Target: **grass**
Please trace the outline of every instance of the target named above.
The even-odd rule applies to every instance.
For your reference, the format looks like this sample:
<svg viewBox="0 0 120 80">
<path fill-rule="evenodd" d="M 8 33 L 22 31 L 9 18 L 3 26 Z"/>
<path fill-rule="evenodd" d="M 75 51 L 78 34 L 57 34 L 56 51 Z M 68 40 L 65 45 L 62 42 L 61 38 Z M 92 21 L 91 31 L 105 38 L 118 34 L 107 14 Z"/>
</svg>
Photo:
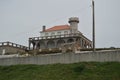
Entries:
<svg viewBox="0 0 120 80">
<path fill-rule="evenodd" d="M 0 66 L 0 80 L 120 80 L 120 63 L 118 62 L 81 62 L 83 63 L 66 64 L 60 64 L 44 65 L 22 65 L 6 66 Z"/>
</svg>

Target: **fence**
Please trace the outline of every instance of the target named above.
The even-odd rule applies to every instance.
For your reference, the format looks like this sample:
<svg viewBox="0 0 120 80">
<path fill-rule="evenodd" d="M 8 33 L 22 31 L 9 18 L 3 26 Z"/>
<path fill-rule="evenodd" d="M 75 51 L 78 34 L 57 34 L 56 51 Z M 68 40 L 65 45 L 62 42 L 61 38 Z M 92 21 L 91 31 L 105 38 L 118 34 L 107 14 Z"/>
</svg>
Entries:
<svg viewBox="0 0 120 80">
<path fill-rule="evenodd" d="M 85 62 L 92 62 L 90 61 L 97 62 L 111 62 L 115 61 L 120 62 L 120 50 L 114 50 L 110 51 L 110 50 L 108 51 L 102 51 L 92 52 L 88 52 L 72 53 L 67 53 L 63 54 L 63 53 L 52 54 L 32 56 L 26 57 L 21 57 L 5 58 L 1 58 L 0 61 L 0 65 L 9 65 L 24 64 L 36 64 L 40 65 L 47 64 L 52 64 L 61 63 L 65 64 L 70 63 Z"/>
</svg>

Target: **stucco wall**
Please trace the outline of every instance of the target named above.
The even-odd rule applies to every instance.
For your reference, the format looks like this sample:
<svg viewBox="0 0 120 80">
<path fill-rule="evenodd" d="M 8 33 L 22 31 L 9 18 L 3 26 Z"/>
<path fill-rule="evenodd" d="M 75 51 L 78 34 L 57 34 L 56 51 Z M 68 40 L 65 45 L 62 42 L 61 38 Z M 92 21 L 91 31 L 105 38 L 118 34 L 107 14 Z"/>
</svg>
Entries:
<svg viewBox="0 0 120 80">
<path fill-rule="evenodd" d="M 65 31 L 69 32 L 67 33 L 70 34 L 70 30 L 58 30 L 60 31 L 56 31 L 44 32 L 41 33 L 40 36 L 47 36 L 44 34 L 48 33 L 47 37 L 48 36 L 52 36 L 52 33 L 54 33 L 53 37 L 55 35 L 61 35 L 65 34 Z M 61 34 L 58 34 L 58 32 L 61 32 Z"/>
<path fill-rule="evenodd" d="M 0 49 L 0 55 L 3 54 L 4 51 L 6 55 L 6 53 L 15 54 L 25 52 L 25 50 L 19 48 L 8 46 L 1 46 Z"/>
<path fill-rule="evenodd" d="M 101 51 L 93 53 L 94 52 L 89 52 L 73 53 L 68 53 L 64 54 L 60 53 L 59 54 L 43 55 L 36 56 L 26 57 L 22 57 L 6 58 L 1 58 L 0 61 L 0 65 L 8 65 L 23 64 L 40 64 L 38 65 L 48 64 L 63 63 L 63 64 L 70 63 L 85 62 L 92 62 L 90 61 L 99 62 L 108 62 L 115 61 L 120 62 L 120 50 L 116 50 L 118 51 Z"/>
</svg>

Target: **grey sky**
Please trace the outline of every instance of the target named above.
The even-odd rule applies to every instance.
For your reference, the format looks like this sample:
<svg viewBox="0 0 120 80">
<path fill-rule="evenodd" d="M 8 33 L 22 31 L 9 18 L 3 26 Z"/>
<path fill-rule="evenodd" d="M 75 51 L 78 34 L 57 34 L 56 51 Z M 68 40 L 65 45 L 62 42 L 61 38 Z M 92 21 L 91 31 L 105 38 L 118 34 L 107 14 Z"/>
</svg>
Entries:
<svg viewBox="0 0 120 80">
<path fill-rule="evenodd" d="M 92 39 L 92 18 L 91 0 L 0 0 L 0 42 L 6 41 L 10 41 L 21 44 L 26 45 L 28 45 L 28 38 L 31 37 L 35 36 L 39 36 L 39 32 L 42 28 L 42 25 L 46 25 L 48 28 L 53 26 L 56 25 L 68 24 L 68 18 L 71 17 L 75 16 L 79 17 L 80 21 L 79 25 L 79 29 L 84 35 L 90 39 Z M 120 36 L 119 38 L 120 32 L 120 0 L 95 0 L 95 6 L 96 26 L 96 47 L 110 47 L 112 46 L 116 47 L 120 47 Z"/>
</svg>

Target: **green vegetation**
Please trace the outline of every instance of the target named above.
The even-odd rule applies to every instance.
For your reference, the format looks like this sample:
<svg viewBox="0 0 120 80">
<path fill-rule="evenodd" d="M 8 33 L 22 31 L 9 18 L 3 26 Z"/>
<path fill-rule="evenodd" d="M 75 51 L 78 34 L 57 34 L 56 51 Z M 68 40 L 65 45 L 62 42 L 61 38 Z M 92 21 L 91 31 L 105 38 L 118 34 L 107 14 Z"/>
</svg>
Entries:
<svg viewBox="0 0 120 80">
<path fill-rule="evenodd" d="M 61 53 L 62 51 L 62 49 L 54 48 L 52 49 L 43 49 L 39 50 L 41 49 L 32 50 L 28 51 L 28 54 L 33 55 L 46 54 L 50 54 Z M 120 48 L 117 48 L 111 47 L 109 48 L 96 48 L 96 51 L 107 50 L 120 50 Z M 93 49 L 91 48 L 87 48 L 83 49 L 80 49 L 80 51 L 93 51 Z M 72 52 L 72 50 L 71 49 L 67 49 L 66 52 L 67 53 Z M 21 53 L 21 55 L 24 54 L 26 53 Z"/>
<path fill-rule="evenodd" d="M 28 52 L 30 55 L 35 55 L 44 54 L 48 54 L 61 53 L 63 51 L 58 49 L 59 48 L 55 48 L 53 49 L 44 49 L 38 50 L 40 49 L 34 50 L 32 50 Z"/>
<path fill-rule="evenodd" d="M 6 66 L 0 66 L 0 80 L 120 80 L 120 63 L 118 62 L 103 62 L 105 63 L 99 62 L 81 62 L 83 63 L 66 64 L 60 64 L 44 65 L 22 65 Z"/>
<path fill-rule="evenodd" d="M 120 48 L 111 47 L 109 48 L 96 48 L 96 51 L 105 50 L 120 50 Z M 90 48 L 85 48 L 87 49 L 82 49 L 79 51 L 92 51 L 94 49 Z"/>
</svg>

